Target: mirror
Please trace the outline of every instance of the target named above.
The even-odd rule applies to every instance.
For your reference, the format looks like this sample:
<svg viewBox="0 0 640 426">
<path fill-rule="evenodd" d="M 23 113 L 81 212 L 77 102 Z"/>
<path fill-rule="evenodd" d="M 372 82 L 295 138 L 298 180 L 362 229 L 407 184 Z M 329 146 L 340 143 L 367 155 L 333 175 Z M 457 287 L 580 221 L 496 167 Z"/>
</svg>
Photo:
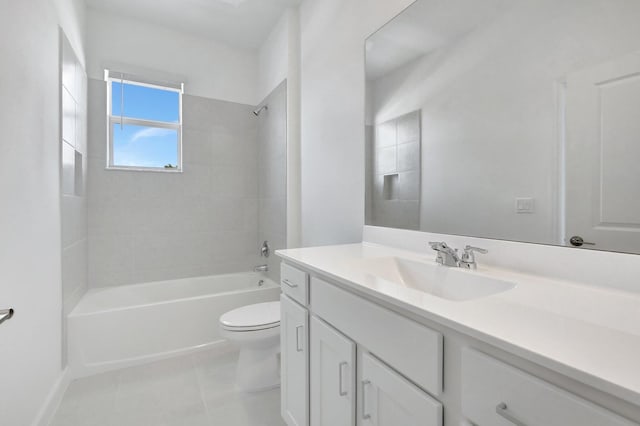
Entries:
<svg viewBox="0 0 640 426">
<path fill-rule="evenodd" d="M 366 40 L 366 224 L 450 234 L 635 253 L 640 253 L 640 24 L 640 0 L 418 0 Z"/>
</svg>

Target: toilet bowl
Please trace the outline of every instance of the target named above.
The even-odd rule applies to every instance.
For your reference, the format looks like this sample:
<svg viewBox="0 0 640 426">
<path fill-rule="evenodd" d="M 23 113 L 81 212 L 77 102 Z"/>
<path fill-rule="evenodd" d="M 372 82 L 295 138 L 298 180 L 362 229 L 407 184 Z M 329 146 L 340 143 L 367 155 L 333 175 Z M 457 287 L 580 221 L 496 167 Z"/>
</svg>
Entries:
<svg viewBox="0 0 640 426">
<path fill-rule="evenodd" d="M 239 390 L 247 392 L 255 392 L 274 388 L 280 386 L 280 363 L 279 359 L 280 347 L 280 302 L 269 302 L 245 306 L 228 312 L 222 315 L 219 321 L 221 336 L 240 345 L 240 350 L 236 373 L 236 385 Z"/>
</svg>

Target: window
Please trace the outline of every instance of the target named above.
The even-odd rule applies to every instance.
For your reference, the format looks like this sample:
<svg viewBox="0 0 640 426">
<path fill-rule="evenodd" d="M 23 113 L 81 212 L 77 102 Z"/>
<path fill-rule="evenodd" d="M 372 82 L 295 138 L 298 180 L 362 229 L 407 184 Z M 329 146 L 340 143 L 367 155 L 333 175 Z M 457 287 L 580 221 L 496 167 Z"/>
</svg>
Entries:
<svg viewBox="0 0 640 426">
<path fill-rule="evenodd" d="M 107 84 L 108 156 L 107 168 L 116 169 L 182 171 L 182 84 L 172 86 L 153 83 L 127 75 L 105 71 L 105 77 Z"/>
</svg>

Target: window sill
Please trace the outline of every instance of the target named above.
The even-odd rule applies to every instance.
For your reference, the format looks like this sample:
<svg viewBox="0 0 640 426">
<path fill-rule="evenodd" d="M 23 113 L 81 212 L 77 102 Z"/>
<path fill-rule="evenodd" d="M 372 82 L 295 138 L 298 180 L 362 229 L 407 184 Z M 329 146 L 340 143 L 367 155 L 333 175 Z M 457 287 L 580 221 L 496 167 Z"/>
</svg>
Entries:
<svg viewBox="0 0 640 426">
<path fill-rule="evenodd" d="M 136 167 L 114 166 L 108 166 L 104 168 L 107 171 L 119 171 L 138 172 L 142 172 L 165 173 L 182 173 L 184 169 L 180 168 L 173 169 L 155 168 Z"/>
</svg>

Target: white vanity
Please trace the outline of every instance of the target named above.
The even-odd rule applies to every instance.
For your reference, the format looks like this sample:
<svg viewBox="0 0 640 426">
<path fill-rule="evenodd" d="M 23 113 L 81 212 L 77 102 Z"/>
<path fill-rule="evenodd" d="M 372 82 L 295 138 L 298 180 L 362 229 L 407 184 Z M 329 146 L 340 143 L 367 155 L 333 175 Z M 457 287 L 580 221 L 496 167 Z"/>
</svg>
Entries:
<svg viewBox="0 0 640 426">
<path fill-rule="evenodd" d="M 419 253 L 365 243 L 281 251 L 282 309 L 282 415 L 288 425 L 337 426 L 362 425 L 399 426 L 523 425 L 530 426 L 624 426 L 640 424 L 640 297 L 628 293 L 580 285 L 491 268 L 469 271 L 435 264 L 431 250 Z"/>
</svg>

